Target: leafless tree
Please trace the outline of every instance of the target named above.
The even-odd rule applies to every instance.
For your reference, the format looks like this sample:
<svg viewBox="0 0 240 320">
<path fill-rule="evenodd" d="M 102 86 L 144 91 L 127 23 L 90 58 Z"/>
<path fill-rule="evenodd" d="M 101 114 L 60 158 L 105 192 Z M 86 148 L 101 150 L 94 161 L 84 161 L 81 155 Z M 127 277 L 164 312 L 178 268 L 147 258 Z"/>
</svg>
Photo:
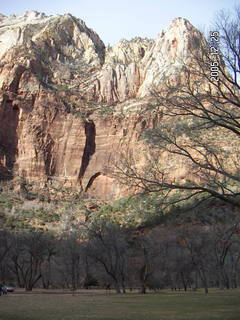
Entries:
<svg viewBox="0 0 240 320">
<path fill-rule="evenodd" d="M 65 235 L 59 242 L 59 251 L 58 266 L 57 270 L 58 270 L 62 279 L 62 282 L 64 282 L 64 285 L 74 291 L 82 286 L 85 277 L 83 265 L 84 263 L 84 254 L 81 242 L 80 235 L 78 232 L 73 232 Z"/>
<path fill-rule="evenodd" d="M 8 270 L 7 259 L 12 246 L 12 238 L 9 232 L 5 231 L 0 231 L 0 281 L 4 284 L 6 280 L 8 275 Z"/>
<path fill-rule="evenodd" d="M 144 168 L 139 168 L 133 156 L 129 156 L 118 169 L 118 177 L 139 191 L 160 193 L 163 205 L 175 204 L 183 200 L 194 198 L 200 199 L 217 198 L 236 207 L 240 207 L 239 197 L 240 191 L 239 149 L 240 145 L 240 84 L 239 80 L 240 66 L 240 10 L 238 7 L 234 17 L 228 17 L 222 12 L 215 29 L 211 32 L 208 41 L 201 37 L 194 48 L 189 51 L 189 57 L 182 65 L 181 73 L 177 77 L 165 79 L 165 84 L 160 88 L 153 88 L 152 93 L 154 103 L 150 107 L 160 114 L 162 118 L 161 124 L 156 129 L 145 131 L 145 138 L 149 145 L 149 151 L 150 155 L 148 163 Z M 181 175 L 175 172 L 181 167 L 186 169 Z"/>
<path fill-rule="evenodd" d="M 101 221 L 97 223 L 94 223 L 90 226 L 88 228 L 89 235 L 88 252 L 89 257 L 103 269 L 110 280 L 113 284 L 117 293 L 121 292 L 125 293 L 126 287 L 127 270 L 128 260 L 128 254 L 127 250 L 128 246 L 126 239 L 125 231 L 123 230 L 117 225 L 105 221 Z"/>
<path fill-rule="evenodd" d="M 234 254 L 231 250 L 235 243 L 235 250 L 236 246 L 240 229 L 239 228 L 239 224 L 235 224 L 233 227 L 232 224 L 225 225 L 218 224 L 213 226 L 211 232 L 211 237 L 214 266 L 218 276 L 219 286 L 222 288 L 230 289 L 231 285 L 231 277 L 234 271 L 229 268 L 229 257 L 232 261 L 232 266 L 236 271 L 236 264 L 239 260 L 239 254 Z"/>
<path fill-rule="evenodd" d="M 57 239 L 51 234 L 47 234 L 46 232 L 45 237 L 45 244 L 46 256 L 43 263 L 41 267 L 42 281 L 43 288 L 48 289 L 52 284 L 53 286 L 53 277 L 52 273 L 53 273 L 54 264 L 56 264 L 55 257 L 56 257 L 58 252 L 57 247 Z"/>
<path fill-rule="evenodd" d="M 47 255 L 46 248 L 46 240 L 43 232 L 23 232 L 14 234 L 13 245 L 11 249 L 10 255 L 11 265 L 10 264 L 11 270 L 16 276 L 19 287 L 23 287 L 30 292 L 42 277 L 42 265 L 45 260 Z"/>
</svg>

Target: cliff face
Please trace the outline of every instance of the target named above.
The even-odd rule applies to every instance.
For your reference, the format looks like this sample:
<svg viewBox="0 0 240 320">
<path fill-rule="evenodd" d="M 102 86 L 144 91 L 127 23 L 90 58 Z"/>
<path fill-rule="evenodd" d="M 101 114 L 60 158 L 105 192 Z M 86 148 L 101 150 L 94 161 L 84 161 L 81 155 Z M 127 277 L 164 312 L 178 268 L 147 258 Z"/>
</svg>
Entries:
<svg viewBox="0 0 240 320">
<path fill-rule="evenodd" d="M 158 36 L 156 41 L 137 38 L 130 41 L 123 40 L 115 46 L 107 49 L 96 33 L 87 27 L 84 22 L 69 15 L 47 17 L 43 14 L 32 11 L 20 16 L 6 17 L 0 14 L 0 96 L 1 100 L 0 113 L 0 179 L 11 179 L 19 175 L 40 188 L 70 187 L 77 191 L 83 191 L 95 196 L 106 199 L 122 196 L 125 192 L 111 176 L 113 164 L 119 163 L 124 153 L 129 151 L 138 156 L 140 164 L 144 162 L 144 145 L 140 138 L 143 130 L 156 126 L 160 120 L 154 112 L 146 111 L 146 107 L 151 101 L 150 95 L 152 87 L 160 87 L 166 77 L 180 73 L 182 64 L 187 61 L 187 53 L 199 35 L 198 31 L 187 21 L 181 18 L 175 19 L 167 30 Z"/>
</svg>

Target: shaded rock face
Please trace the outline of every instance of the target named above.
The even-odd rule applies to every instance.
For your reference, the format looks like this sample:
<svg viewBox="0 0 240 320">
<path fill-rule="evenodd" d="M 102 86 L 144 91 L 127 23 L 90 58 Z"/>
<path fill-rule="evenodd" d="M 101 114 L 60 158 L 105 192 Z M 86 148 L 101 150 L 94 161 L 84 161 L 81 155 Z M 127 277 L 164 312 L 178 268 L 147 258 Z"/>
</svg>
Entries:
<svg viewBox="0 0 240 320">
<path fill-rule="evenodd" d="M 167 30 L 160 35 L 155 41 L 146 39 L 136 38 L 130 41 L 123 40 L 115 46 L 106 48 L 96 33 L 87 27 L 83 21 L 75 18 L 69 14 L 61 16 L 49 16 L 34 11 L 30 11 L 21 16 L 0 17 L 0 97 L 1 101 L 0 112 L 0 179 L 11 179 L 18 175 L 35 184 L 36 188 L 68 188 L 104 199 L 111 199 L 125 195 L 126 191 L 111 175 L 113 164 L 119 163 L 125 153 L 129 152 L 138 155 L 140 164 L 144 162 L 144 144 L 140 138 L 144 130 L 155 127 L 161 119 L 151 111 L 146 111 L 146 107 L 151 100 L 150 95 L 152 86 L 161 86 L 164 76 L 181 71 L 181 62 L 187 61 L 187 54 L 194 37 L 200 36 L 198 32 L 188 21 L 181 18 L 175 19 Z"/>
<path fill-rule="evenodd" d="M 5 95 L 2 100 L 4 101 L 0 110 L 0 117 L 1 121 L 0 132 L 0 142 L 1 140 L 0 149 L 0 172 L 3 178 L 7 178 L 12 177 L 12 172 L 16 158 L 17 158 L 18 148 L 17 149 L 18 138 L 17 133 L 19 114 L 19 109 L 17 105 L 13 103 L 14 102 Z"/>
</svg>

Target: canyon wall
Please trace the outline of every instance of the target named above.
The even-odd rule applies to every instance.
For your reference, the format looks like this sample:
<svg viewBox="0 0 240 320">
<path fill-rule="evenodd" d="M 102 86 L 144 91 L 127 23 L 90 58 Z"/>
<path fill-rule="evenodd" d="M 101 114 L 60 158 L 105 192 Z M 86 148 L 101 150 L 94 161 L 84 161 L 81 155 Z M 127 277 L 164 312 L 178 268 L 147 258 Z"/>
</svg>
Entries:
<svg viewBox="0 0 240 320">
<path fill-rule="evenodd" d="M 42 13 L 32 11 L 20 16 L 6 17 L 0 14 L 0 128 L 0 178 L 7 180 L 20 177 L 44 190 L 56 188 L 71 188 L 77 192 L 84 192 L 103 199 L 111 199 L 124 196 L 127 192 L 125 187 L 119 185 L 112 175 L 115 166 L 120 163 L 125 154 L 129 152 L 137 156 L 140 165 L 145 161 L 147 149 L 141 138 L 145 129 L 157 127 L 161 120 L 160 115 L 153 110 L 149 112 L 148 107 L 152 102 L 151 94 L 152 88 L 159 89 L 167 78 L 180 74 L 182 66 L 188 61 L 188 51 L 196 47 L 200 34 L 187 20 L 180 18 L 175 19 L 166 30 L 161 32 L 156 40 L 136 38 L 130 41 L 122 40 L 117 45 L 107 48 L 95 32 L 87 27 L 83 21 L 69 14 L 49 17 Z"/>
</svg>

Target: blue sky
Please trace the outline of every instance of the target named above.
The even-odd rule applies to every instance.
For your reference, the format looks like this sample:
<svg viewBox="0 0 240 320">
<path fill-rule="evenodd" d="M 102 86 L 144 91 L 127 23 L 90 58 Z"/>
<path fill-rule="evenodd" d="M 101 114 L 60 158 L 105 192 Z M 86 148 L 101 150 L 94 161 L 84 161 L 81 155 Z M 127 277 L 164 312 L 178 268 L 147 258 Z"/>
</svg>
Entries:
<svg viewBox="0 0 240 320">
<path fill-rule="evenodd" d="M 156 38 L 158 33 L 168 25 L 173 18 L 180 17 L 187 18 L 193 25 L 199 28 L 209 28 L 214 19 L 216 12 L 222 9 L 233 9 L 236 5 L 240 5 L 240 1 L 233 0 L 160 0 L 87 0 L 10 0 L 2 0 L 0 3 L 0 13 L 7 15 L 14 14 L 21 14 L 28 10 L 35 10 L 49 14 L 58 14 L 70 13 L 86 22 L 87 26 L 95 30 L 99 35 L 105 44 L 114 44 L 123 38 L 130 39 L 138 36 L 152 38 Z"/>
</svg>

